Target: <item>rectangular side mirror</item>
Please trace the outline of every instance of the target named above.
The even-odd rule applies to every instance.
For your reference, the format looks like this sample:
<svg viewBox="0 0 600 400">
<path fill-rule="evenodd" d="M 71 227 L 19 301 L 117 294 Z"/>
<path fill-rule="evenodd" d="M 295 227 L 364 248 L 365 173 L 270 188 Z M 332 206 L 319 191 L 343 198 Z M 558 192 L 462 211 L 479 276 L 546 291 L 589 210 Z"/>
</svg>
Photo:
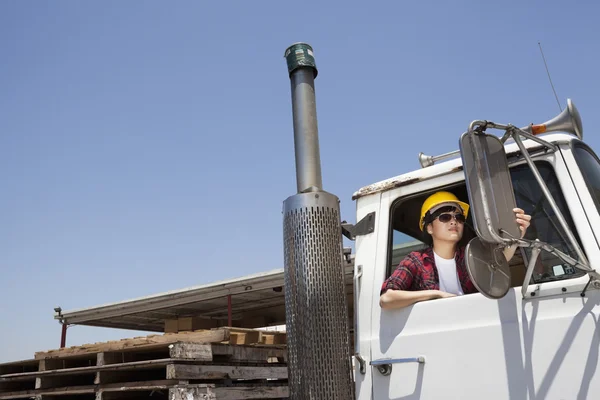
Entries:
<svg viewBox="0 0 600 400">
<path fill-rule="evenodd" d="M 471 211 L 477 235 L 485 242 L 503 244 L 505 239 L 520 238 L 520 231 L 515 219 L 514 209 L 516 204 L 509 168 L 503 144 L 498 137 L 484 133 L 470 131 L 463 134 L 460 139 L 459 144 L 464 170 Z"/>
</svg>

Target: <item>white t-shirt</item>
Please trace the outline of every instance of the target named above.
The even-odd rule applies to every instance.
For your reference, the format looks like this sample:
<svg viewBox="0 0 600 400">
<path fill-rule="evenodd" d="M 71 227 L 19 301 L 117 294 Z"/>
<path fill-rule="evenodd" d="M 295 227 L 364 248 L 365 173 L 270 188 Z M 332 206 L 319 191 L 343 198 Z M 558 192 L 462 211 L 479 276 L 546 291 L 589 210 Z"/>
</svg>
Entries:
<svg viewBox="0 0 600 400">
<path fill-rule="evenodd" d="M 458 295 L 462 295 L 464 294 L 458 278 L 456 267 L 456 262 L 454 258 L 450 259 L 445 259 L 439 256 L 434 252 L 435 264 L 437 268 L 439 277 L 439 282 L 440 290 L 448 293 L 452 293 Z"/>
</svg>

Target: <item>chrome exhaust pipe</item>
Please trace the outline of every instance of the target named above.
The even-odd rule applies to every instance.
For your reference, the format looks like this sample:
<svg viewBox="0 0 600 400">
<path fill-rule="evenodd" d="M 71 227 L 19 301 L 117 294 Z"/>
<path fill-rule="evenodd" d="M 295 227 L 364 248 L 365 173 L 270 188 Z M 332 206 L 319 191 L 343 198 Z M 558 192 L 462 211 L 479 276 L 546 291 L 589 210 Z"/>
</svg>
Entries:
<svg viewBox="0 0 600 400">
<path fill-rule="evenodd" d="M 339 200 L 335 195 L 323 191 L 321 174 L 314 81 L 318 73 L 311 45 L 298 43 L 289 47 L 285 53 L 291 84 L 297 187 L 297 193 L 285 200 L 283 208 L 284 220 L 285 296 L 288 355 L 288 379 L 290 400 L 317 399 L 334 399 L 349 400 L 354 399 L 354 391 L 350 344 L 348 312 L 344 280 L 342 235 Z"/>
</svg>

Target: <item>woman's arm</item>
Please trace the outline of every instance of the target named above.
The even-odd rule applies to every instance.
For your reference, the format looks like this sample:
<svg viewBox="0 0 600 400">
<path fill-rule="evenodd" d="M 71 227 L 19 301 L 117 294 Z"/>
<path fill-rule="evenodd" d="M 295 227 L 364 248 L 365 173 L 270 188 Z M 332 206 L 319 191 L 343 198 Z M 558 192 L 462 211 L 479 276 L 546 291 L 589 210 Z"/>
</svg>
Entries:
<svg viewBox="0 0 600 400">
<path fill-rule="evenodd" d="M 417 302 L 434 299 L 449 297 L 453 297 L 456 295 L 436 290 L 424 290 L 416 291 L 394 290 L 388 290 L 380 296 L 380 307 L 384 309 L 395 309 L 407 307 Z"/>
</svg>

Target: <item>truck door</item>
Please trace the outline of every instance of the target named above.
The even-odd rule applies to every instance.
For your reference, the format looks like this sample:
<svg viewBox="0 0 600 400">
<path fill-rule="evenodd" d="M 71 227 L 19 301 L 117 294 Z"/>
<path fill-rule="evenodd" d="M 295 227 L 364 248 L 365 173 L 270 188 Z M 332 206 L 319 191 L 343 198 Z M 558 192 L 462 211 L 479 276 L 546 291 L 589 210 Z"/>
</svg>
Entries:
<svg viewBox="0 0 600 400">
<path fill-rule="evenodd" d="M 600 298 L 597 290 L 588 288 L 584 298 L 581 294 L 589 278 L 548 253 L 540 255 L 528 292 L 534 293 L 523 299 L 521 289 L 529 252 L 518 250 L 510 265 L 513 282 L 506 296 L 498 300 L 492 300 L 478 293 L 451 298 L 421 302 L 400 310 L 381 310 L 377 300 L 377 295 L 384 280 L 396 266 L 397 259 L 393 261 L 393 247 L 400 238 L 420 239 L 415 228 L 410 226 L 411 216 L 401 214 L 416 210 L 428 195 L 440 189 L 449 190 L 466 200 L 465 185 L 458 173 L 426 185 L 422 182 L 410 187 L 396 189 L 382 194 L 380 225 L 388 224 L 388 235 L 380 234 L 378 238 L 378 251 L 387 251 L 388 257 L 378 257 L 373 288 L 371 361 L 374 399 L 427 399 L 452 398 L 469 399 L 586 398 L 587 394 L 600 389 L 600 380 L 595 372 L 597 366 L 600 331 L 598 306 Z M 536 164 L 588 259 L 597 266 L 600 256 L 596 241 L 571 177 L 561 154 L 555 153 L 536 157 Z M 517 164 L 510 167 L 517 205 L 533 217 L 526 238 L 545 240 L 566 253 L 575 255 L 554 215 L 527 164 Z"/>
</svg>

